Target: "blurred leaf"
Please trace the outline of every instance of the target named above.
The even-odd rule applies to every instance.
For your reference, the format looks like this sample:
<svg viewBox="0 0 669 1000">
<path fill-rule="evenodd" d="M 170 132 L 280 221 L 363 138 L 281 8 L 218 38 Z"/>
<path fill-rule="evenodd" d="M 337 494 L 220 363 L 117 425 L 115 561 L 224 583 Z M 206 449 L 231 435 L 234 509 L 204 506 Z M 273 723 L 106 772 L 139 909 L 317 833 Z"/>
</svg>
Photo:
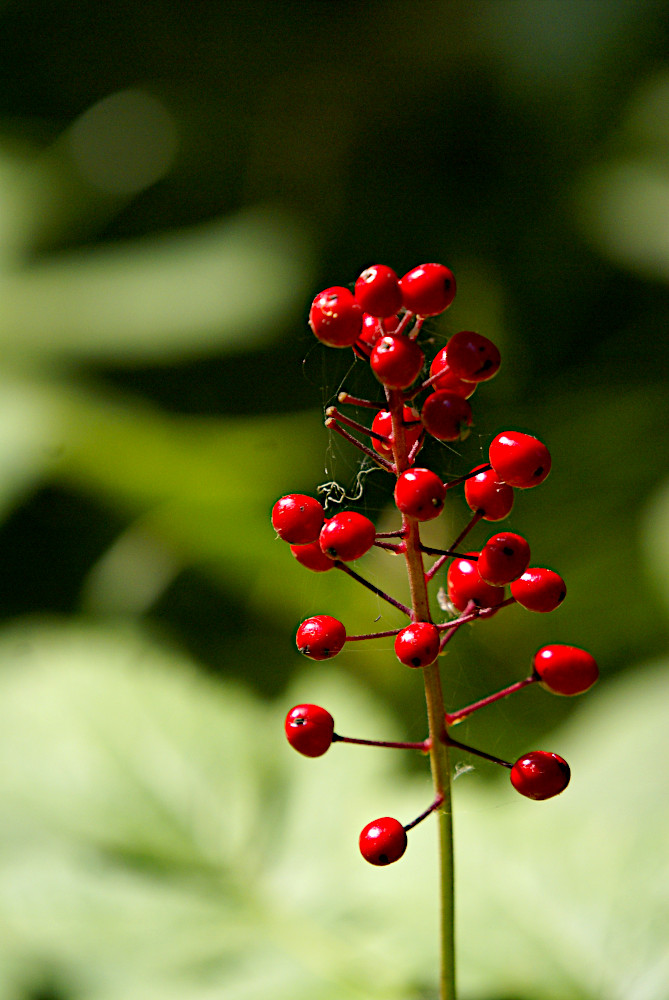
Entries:
<svg viewBox="0 0 669 1000">
<path fill-rule="evenodd" d="M 5 635 L 0 646 L 0 916 L 2 923 L 0 997 L 17 1000 L 14 970 L 29 959 L 32 968 L 52 969 L 92 1000 L 225 997 L 258 1000 L 270 991 L 277 1000 L 363 1000 L 422 997 L 436 977 L 434 830 L 429 821 L 412 831 L 407 857 L 387 871 L 365 866 L 357 852 L 357 832 L 372 817 L 391 813 L 406 823 L 431 798 L 429 775 L 409 779 L 398 771 L 401 755 L 340 745 L 315 762 L 297 756 L 282 742 L 282 718 L 291 701 L 266 708 L 236 688 L 207 681 L 180 659 L 126 630 L 24 625 Z M 570 760 L 574 776 L 567 794 L 547 804 L 521 799 L 503 782 L 492 787 L 470 774 L 456 783 L 460 974 L 464 997 L 514 996 L 524 1000 L 665 1000 L 669 981 L 666 928 L 669 917 L 669 864 L 664 846 L 669 810 L 664 706 L 669 695 L 669 671 L 654 664 L 592 696 L 554 744 Z M 306 673 L 294 700 L 315 700 L 330 707 L 341 732 L 375 737 L 396 735 L 396 725 L 331 668 Z"/>
<path fill-rule="evenodd" d="M 54 358 L 83 358 L 112 363 L 160 361 L 247 347 L 269 337 L 303 303 L 307 290 L 310 255 L 304 230 L 294 216 L 273 206 L 257 206 L 232 217 L 160 237 L 155 236 L 131 243 L 73 251 L 0 276 L 1 321 L 0 343 L 4 352 L 16 357 L 51 364 Z"/>
</svg>

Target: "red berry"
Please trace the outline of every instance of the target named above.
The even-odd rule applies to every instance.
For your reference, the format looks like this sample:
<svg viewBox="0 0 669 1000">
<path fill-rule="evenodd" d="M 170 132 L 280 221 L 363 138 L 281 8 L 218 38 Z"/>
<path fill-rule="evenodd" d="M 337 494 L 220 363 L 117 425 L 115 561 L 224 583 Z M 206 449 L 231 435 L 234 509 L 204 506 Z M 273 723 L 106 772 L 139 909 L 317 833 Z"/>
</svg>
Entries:
<svg viewBox="0 0 669 1000">
<path fill-rule="evenodd" d="M 382 328 L 379 319 L 372 315 L 365 313 L 363 316 L 361 333 L 357 341 L 371 348 L 381 336 L 383 336 L 385 331 Z"/>
<path fill-rule="evenodd" d="M 404 305 L 412 313 L 423 316 L 433 316 L 442 313 L 453 301 L 456 291 L 456 284 L 455 279 L 451 271 L 443 265 L 435 263 L 427 263 L 414 268 L 402 277 L 400 284 Z"/>
<path fill-rule="evenodd" d="M 395 314 L 402 306 L 402 294 L 400 290 L 398 277 L 394 270 L 384 265 L 374 265 L 365 269 L 358 278 L 355 285 L 355 297 L 365 312 L 381 318 Z"/>
<path fill-rule="evenodd" d="M 518 431 L 504 431 L 496 436 L 490 446 L 489 453 L 490 463 L 500 479 L 512 486 L 519 488 L 529 488 L 540 484 L 549 474 L 551 467 L 551 459 L 550 452 L 544 444 L 533 436 Z"/>
<path fill-rule="evenodd" d="M 476 390 L 477 384 L 471 381 L 465 381 L 455 376 L 448 364 L 446 353 L 447 348 L 443 347 L 434 357 L 430 367 L 430 376 L 440 375 L 431 385 L 434 390 L 445 390 L 451 393 L 461 396 L 466 399 L 470 398 Z"/>
<path fill-rule="evenodd" d="M 598 666 L 593 656 L 581 648 L 566 645 L 555 644 L 540 648 L 533 658 L 533 668 L 543 687 L 555 694 L 567 696 L 577 695 L 585 692 L 595 683 L 599 675 Z"/>
<path fill-rule="evenodd" d="M 461 331 L 450 338 L 445 348 L 447 361 L 451 371 L 455 377 L 476 383 L 488 380 L 496 374 L 500 366 L 500 353 L 496 346 L 487 338 L 477 333 L 470 331 Z"/>
<path fill-rule="evenodd" d="M 322 707 L 311 704 L 302 704 L 294 707 L 288 712 L 285 722 L 285 733 L 288 741 L 293 748 L 305 756 L 314 758 L 323 755 L 328 749 L 332 743 L 334 728 L 334 720 L 331 714 Z"/>
<path fill-rule="evenodd" d="M 559 574 L 550 569 L 533 567 L 526 570 L 520 578 L 511 583 L 511 593 L 517 602 L 527 609 L 536 612 L 549 612 L 560 606 L 566 595 L 566 584 Z"/>
<path fill-rule="evenodd" d="M 407 388 L 416 380 L 422 368 L 424 360 L 423 352 L 416 342 L 405 336 L 388 334 L 377 341 L 374 345 L 370 359 L 370 365 L 378 380 L 384 385 L 390 388 Z"/>
<path fill-rule="evenodd" d="M 344 625 L 336 619 L 327 615 L 318 615 L 304 621 L 297 630 L 296 641 L 298 650 L 304 655 L 315 660 L 325 660 L 333 657 L 343 648 L 346 638 L 346 633 Z"/>
<path fill-rule="evenodd" d="M 570 778 L 570 770 L 566 761 L 557 754 L 541 751 L 533 751 L 523 756 L 517 760 L 511 769 L 510 774 L 511 781 L 517 791 L 529 798 L 536 800 L 544 800 L 552 797 L 562 792 L 568 785 Z"/>
<path fill-rule="evenodd" d="M 359 838 L 359 848 L 366 861 L 377 866 L 384 866 L 399 860 L 405 852 L 407 844 L 407 836 L 403 826 L 395 819 L 391 817 L 383 817 L 369 823 L 362 831 Z"/>
<path fill-rule="evenodd" d="M 425 521 L 432 520 L 440 514 L 443 508 L 446 494 L 446 488 L 441 479 L 433 472 L 425 468 L 413 468 L 402 473 L 397 480 L 394 493 L 395 502 L 400 512 L 419 521 Z"/>
<path fill-rule="evenodd" d="M 502 532 L 489 539 L 481 551 L 477 566 L 479 574 L 484 581 L 493 586 L 503 586 L 520 577 L 528 567 L 530 558 L 530 546 L 522 536 L 509 532 Z"/>
<path fill-rule="evenodd" d="M 338 348 L 351 347 L 361 334 L 363 310 L 350 291 L 346 287 L 333 286 L 319 293 L 313 301 L 309 315 L 309 323 L 315 336 L 327 346 Z"/>
<path fill-rule="evenodd" d="M 471 510 L 475 512 L 482 511 L 484 520 L 495 521 L 504 519 L 512 509 L 514 498 L 513 488 L 499 479 L 495 471 L 481 466 L 482 471 L 465 481 L 465 498 Z"/>
<path fill-rule="evenodd" d="M 366 553 L 374 543 L 376 532 L 373 522 L 363 515 L 356 512 L 340 512 L 326 522 L 321 531 L 319 541 L 323 553 L 333 559 L 341 560 L 346 562 L 356 560 Z"/>
<path fill-rule="evenodd" d="M 381 410 L 375 416 L 372 423 L 372 430 L 390 439 L 388 445 L 375 438 L 372 438 L 372 445 L 379 454 L 389 458 L 393 458 L 392 447 L 393 438 L 391 413 L 387 410 Z M 405 427 L 405 436 L 407 451 L 411 450 L 422 434 L 423 428 L 417 411 L 406 405 L 403 408 L 403 423 Z"/>
<path fill-rule="evenodd" d="M 472 416 L 470 404 L 462 396 L 443 390 L 438 390 L 427 397 L 423 406 L 421 414 L 422 422 L 429 434 L 441 441 L 451 441 L 462 440 L 467 437 L 472 423 Z"/>
<path fill-rule="evenodd" d="M 277 533 L 282 540 L 294 544 L 307 544 L 317 540 L 324 520 L 324 510 L 319 501 L 307 495 L 293 494 L 280 498 L 275 504 L 272 511 L 272 523 Z"/>
<path fill-rule="evenodd" d="M 472 600 L 478 608 L 494 608 L 504 600 L 504 589 L 497 587 L 491 586 L 483 581 L 479 574 L 476 561 L 462 557 L 456 559 L 450 564 L 447 574 L 447 588 L 449 600 L 459 611 L 463 612 Z M 469 553 L 474 556 L 479 553 Z"/>
<path fill-rule="evenodd" d="M 438 655 L 440 640 L 439 631 L 433 624 L 425 622 L 416 622 L 405 627 L 397 635 L 395 641 L 395 652 L 400 662 L 407 666 L 417 668 L 426 666 L 434 662 Z"/>
<path fill-rule="evenodd" d="M 334 560 L 324 554 L 318 541 L 309 544 L 299 545 L 291 545 L 290 548 L 293 555 L 300 564 L 315 572 L 324 572 L 334 568 Z"/>
</svg>

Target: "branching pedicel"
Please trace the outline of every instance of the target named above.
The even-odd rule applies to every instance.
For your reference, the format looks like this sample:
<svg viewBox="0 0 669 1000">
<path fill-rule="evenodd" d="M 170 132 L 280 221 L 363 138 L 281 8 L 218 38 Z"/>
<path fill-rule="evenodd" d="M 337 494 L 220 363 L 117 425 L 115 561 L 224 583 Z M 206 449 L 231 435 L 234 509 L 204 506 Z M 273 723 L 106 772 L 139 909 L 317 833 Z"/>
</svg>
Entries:
<svg viewBox="0 0 669 1000">
<path fill-rule="evenodd" d="M 446 711 L 437 659 L 462 625 L 489 618 L 514 602 L 533 612 L 551 612 L 567 594 L 563 579 L 551 569 L 530 566 L 530 546 L 519 534 L 501 531 L 491 536 L 480 551 L 459 552 L 466 536 L 479 521 L 503 521 L 514 504 L 514 490 L 538 486 L 551 471 L 551 454 L 536 437 L 511 430 L 499 432 L 490 445 L 488 463 L 451 482 L 415 463 L 426 435 L 448 443 L 464 439 L 473 420 L 469 400 L 479 383 L 494 377 L 500 365 L 499 351 L 487 338 L 470 331 L 457 332 L 433 358 L 428 379 L 417 383 L 426 359 L 417 339 L 425 319 L 445 311 L 455 296 L 455 280 L 448 267 L 431 262 L 412 269 L 400 280 L 391 268 L 379 265 L 367 268 L 356 281 L 354 293 L 343 287 L 327 288 L 314 299 L 308 320 L 317 339 L 333 348 L 350 348 L 369 365 L 386 392 L 383 403 L 359 399 L 342 391 L 337 400 L 348 412 L 331 407 L 326 411 L 326 424 L 395 477 L 394 500 L 402 521 L 395 532 L 377 533 L 373 522 L 358 512 L 340 512 L 327 520 L 320 501 L 305 495 L 288 495 L 277 501 L 272 512 L 272 525 L 300 563 L 314 572 L 341 570 L 407 615 L 406 627 L 365 635 L 347 635 L 344 624 L 327 614 L 306 619 L 296 631 L 299 652 L 315 660 L 330 659 L 348 642 L 393 636 L 398 662 L 423 672 L 430 735 L 421 743 L 383 742 L 342 736 L 335 732 L 333 717 L 323 706 L 300 704 L 289 710 L 284 727 L 289 744 L 307 757 L 321 757 L 335 741 L 412 750 L 430 755 L 435 797 L 422 814 L 406 825 L 389 816 L 371 821 L 359 835 L 361 855 L 373 865 L 384 866 L 399 860 L 407 849 L 407 832 L 433 812 L 438 814 L 440 832 L 442 927 L 441 998 L 451 1000 L 455 995 L 453 927 L 453 877 L 449 748 L 464 750 L 509 769 L 512 786 L 524 796 L 542 801 L 563 792 L 570 779 L 569 766 L 557 753 L 532 750 L 511 763 L 454 739 L 451 729 L 479 709 L 537 682 L 554 694 L 570 696 L 585 692 L 598 679 L 597 663 L 587 651 L 567 645 L 546 645 L 535 654 L 529 676 L 460 710 Z M 372 585 L 349 566 L 374 546 L 405 556 L 411 597 L 410 607 Z M 472 518 L 447 550 L 430 549 L 421 542 L 420 525 L 441 515 L 447 493 L 462 484 Z M 448 562 L 446 581 L 451 617 L 435 623 L 429 606 L 428 585 Z M 349 409 L 375 412 L 370 426 L 349 415 Z M 424 558 L 435 559 L 426 570 Z"/>
</svg>

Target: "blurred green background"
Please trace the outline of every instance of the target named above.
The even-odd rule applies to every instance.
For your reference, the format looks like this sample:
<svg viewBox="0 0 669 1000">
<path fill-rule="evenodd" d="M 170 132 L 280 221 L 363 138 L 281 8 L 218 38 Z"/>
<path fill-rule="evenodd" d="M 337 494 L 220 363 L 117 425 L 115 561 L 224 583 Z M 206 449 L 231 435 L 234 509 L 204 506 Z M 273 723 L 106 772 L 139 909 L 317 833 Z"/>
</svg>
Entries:
<svg viewBox="0 0 669 1000">
<path fill-rule="evenodd" d="M 283 742 L 283 715 L 297 700 L 325 703 L 345 734 L 421 740 L 425 725 L 419 678 L 397 667 L 389 641 L 345 651 L 324 669 L 303 661 L 293 647 L 293 628 L 309 614 L 332 612 L 354 633 L 399 624 L 388 607 L 344 579 L 308 574 L 273 536 L 268 515 L 277 496 L 334 481 L 385 526 L 389 491 L 380 472 L 357 478 L 358 458 L 322 428 L 322 412 L 344 381 L 349 392 L 376 392 L 363 365 L 316 343 L 305 323 L 311 297 L 325 285 L 350 283 L 370 262 L 390 263 L 400 274 L 426 260 L 447 262 L 459 281 L 454 307 L 427 327 L 436 347 L 459 328 L 476 328 L 501 346 L 501 375 L 473 397 L 476 427 L 462 447 L 433 449 L 430 461 L 455 476 L 483 460 L 490 438 L 503 426 L 530 429 L 550 445 L 555 470 L 541 489 L 520 495 L 506 525 L 530 538 L 535 562 L 561 570 L 569 598 L 551 617 L 514 609 L 459 634 L 443 666 L 453 708 L 524 676 L 536 647 L 555 640 L 585 646 L 599 658 L 603 680 L 586 698 L 568 702 L 532 688 L 461 726 L 459 737 L 511 759 L 537 744 L 564 754 L 574 774 L 568 794 L 551 803 L 520 802 L 493 767 L 457 758 L 456 809 L 460 970 L 463 1000 L 665 1000 L 669 993 L 668 727 L 669 452 L 669 5 L 655 0 L 475 0 L 253 3 L 5 0 L 0 5 L 0 935 L 0 1000 L 435 1000 L 436 902 L 433 824 L 417 827 L 403 862 L 383 872 L 362 864 L 357 833 L 372 818 L 390 813 L 407 823 L 432 797 L 424 762 L 341 746 L 317 762 L 296 757 Z M 402 598 L 400 561 L 379 554 L 366 557 L 360 571 Z M 461 529 L 468 512 L 458 495 L 431 535 L 445 542 Z"/>
</svg>

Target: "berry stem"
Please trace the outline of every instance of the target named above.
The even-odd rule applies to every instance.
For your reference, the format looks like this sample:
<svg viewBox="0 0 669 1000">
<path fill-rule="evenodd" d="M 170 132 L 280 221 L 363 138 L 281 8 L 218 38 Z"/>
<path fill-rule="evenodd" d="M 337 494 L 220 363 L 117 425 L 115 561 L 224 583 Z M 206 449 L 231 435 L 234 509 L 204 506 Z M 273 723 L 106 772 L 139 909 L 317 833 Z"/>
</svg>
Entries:
<svg viewBox="0 0 669 1000">
<path fill-rule="evenodd" d="M 484 511 L 477 511 L 472 517 L 460 534 L 454 541 L 450 547 L 447 554 L 440 556 L 426 574 L 426 580 L 431 580 L 448 558 L 451 558 L 450 553 L 457 548 L 460 543 L 483 517 Z"/>
<path fill-rule="evenodd" d="M 377 411 L 381 408 L 378 402 L 371 401 L 356 397 L 342 390 L 338 395 L 337 399 L 339 403 L 344 404 L 373 409 Z"/>
<path fill-rule="evenodd" d="M 449 736 L 448 741 L 450 746 L 459 749 L 477 756 L 504 767 L 511 769 L 513 765 L 509 762 L 483 751 L 456 740 Z"/>
<path fill-rule="evenodd" d="M 341 561 L 335 561 L 335 567 L 345 572 L 355 580 L 377 595 L 400 610 L 411 618 L 413 613 L 410 608 L 390 596 L 362 577 Z"/>
<path fill-rule="evenodd" d="M 480 466 L 466 474 L 455 479 L 449 481 L 445 484 L 448 489 L 455 487 L 478 475 L 483 472 L 490 470 L 493 467 L 488 463 Z M 484 513 L 482 510 L 479 514 L 481 518 Z"/>
<path fill-rule="evenodd" d="M 434 811 L 442 805 L 443 800 L 443 796 L 437 796 L 427 809 L 426 809 L 417 817 L 412 821 L 404 826 L 405 833 L 407 832 L 416 826 Z"/>
<path fill-rule="evenodd" d="M 336 432 L 342 437 L 372 459 L 377 464 L 388 471 L 394 473 L 396 468 L 389 461 L 361 442 L 351 434 L 338 425 L 337 419 L 330 417 L 325 420 L 325 427 Z"/>
<path fill-rule="evenodd" d="M 534 683 L 540 679 L 538 675 L 534 674 L 501 690 L 452 713 L 446 713 L 445 717 L 446 725 L 449 726 L 455 725 L 462 721 L 479 709 L 509 696 L 519 690 Z"/>
<path fill-rule="evenodd" d="M 441 922 L 440 945 L 440 1000 L 455 1000 L 454 868 L 450 764 L 448 741 L 444 720 L 445 716 L 444 701 L 437 659 L 423 668 L 429 731 L 431 769 L 438 817 L 440 870 L 440 902 Z M 426 576 L 422 556 L 419 523 L 403 515 L 403 527 L 406 548 L 405 556 L 411 596 L 411 619 L 416 622 L 431 622 Z M 410 466 L 403 419 L 404 394 L 401 390 L 386 388 L 386 397 L 392 421 L 393 453 L 397 476 L 401 475 Z"/>
<path fill-rule="evenodd" d="M 430 743 L 429 739 L 419 742 L 380 741 L 367 739 L 346 737 L 333 732 L 332 742 L 340 742 L 358 745 L 371 746 L 384 748 L 403 749 L 418 750 L 424 753 L 429 752 L 430 747 Z"/>
<path fill-rule="evenodd" d="M 388 447 L 389 443 L 387 436 L 379 433 L 371 429 L 339 412 L 334 406 L 330 406 L 326 410 L 325 414 L 326 418 L 335 420 L 340 424 L 344 425 L 365 435 L 375 439 Z"/>
<path fill-rule="evenodd" d="M 361 641 L 369 639 L 390 637 L 398 634 L 402 630 L 398 628 L 399 629 L 394 629 L 380 632 L 367 634 L 349 635 L 346 636 L 346 641 Z"/>
</svg>

